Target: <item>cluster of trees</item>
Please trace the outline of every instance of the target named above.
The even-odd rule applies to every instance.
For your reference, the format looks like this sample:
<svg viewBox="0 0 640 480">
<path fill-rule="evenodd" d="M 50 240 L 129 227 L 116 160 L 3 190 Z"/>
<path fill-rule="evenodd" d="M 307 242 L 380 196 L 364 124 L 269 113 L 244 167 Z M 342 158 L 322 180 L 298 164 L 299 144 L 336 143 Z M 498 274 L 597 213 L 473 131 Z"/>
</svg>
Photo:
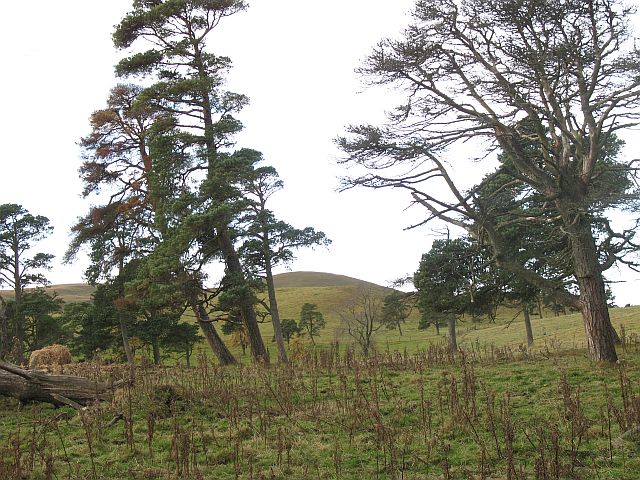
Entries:
<svg viewBox="0 0 640 480">
<path fill-rule="evenodd" d="M 456 331 L 456 321 L 463 316 L 468 317 L 474 322 L 484 317 L 494 322 L 499 307 L 504 305 L 518 308 L 523 317 L 527 344 L 532 346 L 534 339 L 530 318 L 533 311 L 542 317 L 545 309 L 549 309 L 557 315 L 566 308 L 536 286 L 528 283 L 507 270 L 501 268 L 492 260 L 490 250 L 470 236 L 453 239 L 436 240 L 429 251 L 422 256 L 418 269 L 413 278 L 413 282 L 416 288 L 415 300 L 421 315 L 419 328 L 423 329 L 433 325 L 439 334 L 439 330 L 442 325 L 447 325 L 449 346 L 453 350 L 457 350 Z M 531 244 L 526 248 L 514 240 L 510 247 L 518 251 L 520 256 L 531 255 L 532 250 Z M 552 261 L 551 257 L 529 258 L 528 262 Z M 572 273 L 568 270 L 563 273 L 568 282 Z M 611 291 L 607 289 L 607 299 L 613 301 Z"/>
<path fill-rule="evenodd" d="M 293 337 L 308 337 L 313 345 L 316 345 L 315 340 L 326 326 L 326 320 L 316 304 L 308 303 L 304 303 L 301 308 L 299 320 L 289 319 L 283 319 L 281 324 L 283 337 L 288 344 Z"/>
<path fill-rule="evenodd" d="M 61 328 L 53 319 L 53 314 L 61 310 L 61 302 L 57 299 L 49 296 L 41 290 L 30 292 L 25 291 L 26 286 L 45 286 L 46 280 L 43 271 L 49 270 L 53 255 L 33 251 L 34 244 L 49 235 L 53 229 L 48 218 L 39 215 L 35 216 L 18 204 L 2 204 L 0 208 L 0 287 L 7 288 L 13 291 L 13 298 L 8 300 L 0 296 L 0 360 L 10 355 L 20 363 L 24 363 L 26 351 L 36 349 L 48 344 L 53 339 L 62 335 Z"/>
<path fill-rule="evenodd" d="M 483 249 L 492 264 L 521 283 L 511 289 L 540 290 L 555 301 L 582 312 L 589 351 L 593 359 L 616 362 L 616 334 L 609 317 L 604 272 L 618 263 L 638 267 L 635 237 L 638 219 L 621 228 L 610 220 L 613 210 L 637 212 L 638 200 L 635 159 L 627 163 L 618 158 L 621 142 L 615 133 L 636 124 L 640 99 L 640 65 L 630 21 L 633 10 L 619 0 L 488 0 L 427 0 L 416 3 L 412 23 L 401 38 L 382 40 L 360 70 L 376 84 L 389 85 L 406 94 L 406 101 L 391 113 L 386 126 L 355 125 L 337 142 L 347 155 L 345 163 L 361 167 L 363 173 L 344 179 L 344 187 L 397 188 L 409 191 L 415 205 L 426 208 L 426 222 L 444 222 L 464 230 Z M 499 165 L 479 183 L 467 188 L 468 181 L 451 167 L 462 154 L 456 147 L 472 141 L 479 161 Z M 439 296 L 428 307 L 450 316 L 464 308 Z M 456 242 L 436 244 L 434 252 L 423 257 L 424 270 L 441 251 L 457 248 Z M 417 273 L 417 282 L 439 287 L 445 280 Z M 457 266 L 441 273 L 458 281 Z M 440 293 L 456 292 L 458 287 L 449 286 Z M 475 283 L 467 275 L 459 281 Z"/>
<path fill-rule="evenodd" d="M 245 339 L 256 362 L 269 362 L 268 352 L 259 329 L 259 322 L 271 316 L 280 362 L 287 359 L 271 269 L 292 259 L 296 248 L 329 244 L 325 235 L 309 227 L 300 230 L 278 219 L 268 207 L 268 199 L 284 186 L 273 168 L 265 165 L 260 151 L 235 146 L 234 137 L 243 127 L 236 116 L 249 101 L 246 96 L 224 89 L 225 74 L 231 65 L 231 59 L 211 53 L 206 41 L 224 19 L 247 8 L 241 0 L 220 1 L 182 0 L 178 1 L 133 1 L 133 7 L 116 27 L 113 36 L 115 47 L 129 54 L 114 67 L 121 79 L 139 79 L 141 83 L 120 83 L 112 89 L 105 107 L 91 114 L 91 131 L 81 142 L 85 156 L 80 170 L 86 196 L 95 203 L 73 228 L 73 240 L 65 259 L 71 262 L 82 247 L 89 250 L 91 265 L 86 274 L 91 283 L 100 283 L 113 306 L 128 362 L 133 363 L 132 335 L 149 340 L 157 353 L 163 342 L 177 337 L 175 330 L 186 307 L 191 311 L 208 343 L 223 365 L 236 361 L 215 326 L 221 320 L 229 333 L 236 332 L 242 343 Z M 212 265 L 224 265 L 221 279 L 207 277 Z"/>
<path fill-rule="evenodd" d="M 620 228 L 611 219 L 612 210 L 638 212 L 637 161 L 620 161 L 621 142 L 616 133 L 637 123 L 640 100 L 640 64 L 630 25 L 632 10 L 621 0 L 420 0 L 403 38 L 382 40 L 360 70 L 376 84 L 389 85 L 406 93 L 406 100 L 389 114 L 389 122 L 383 126 L 355 125 L 337 142 L 347 156 L 344 162 L 364 170 L 344 180 L 344 187 L 399 188 L 409 191 L 414 204 L 427 209 L 424 224 L 435 221 L 459 227 L 468 237 L 436 242 L 424 257 L 414 278 L 425 319 L 448 321 L 453 342 L 457 314 L 488 315 L 505 298 L 520 302 L 527 319 L 533 300 L 539 297 L 582 312 L 589 351 L 595 360 L 616 361 L 616 334 L 608 315 L 605 271 L 619 263 L 637 267 L 635 234 L 639 220 Z M 325 235 L 310 228 L 297 229 L 278 219 L 266 203 L 283 186 L 274 168 L 265 165 L 260 151 L 235 146 L 234 137 L 243 127 L 237 116 L 249 99 L 224 87 L 231 59 L 212 53 L 206 43 L 222 20 L 247 8 L 243 0 L 136 0 L 113 33 L 114 45 L 128 54 L 115 67 L 123 82 L 112 89 L 105 107 L 91 115 L 91 131 L 82 141 L 84 195 L 96 203 L 73 227 L 73 240 L 65 259 L 70 262 L 82 247 L 90 251 L 89 281 L 101 284 L 129 361 L 133 364 L 132 334 L 145 338 L 157 350 L 173 337 L 185 308 L 190 309 L 208 343 L 223 365 L 236 362 L 215 327 L 218 320 L 245 339 L 256 362 L 268 362 L 268 353 L 257 324 L 270 315 L 280 362 L 287 360 L 284 340 L 290 338 L 293 325 L 280 319 L 273 281 L 272 267 L 290 261 L 298 247 L 329 244 Z M 27 330 L 24 288 L 51 259 L 45 254 L 19 258 L 49 228 L 47 219 L 32 217 L 18 206 L 8 204 L 0 214 L 0 279 L 15 290 L 14 304 L 1 304 L 0 341 L 5 351 L 15 337 L 17 358 L 23 357 L 25 344 L 39 334 Z M 376 328 L 401 328 L 407 308 L 406 298 L 391 298 L 383 305 L 366 296 L 342 318 L 366 354 Z M 479 160 L 498 166 L 471 187 L 451 166 L 460 152 L 454 147 L 474 141 Z M 15 246 L 15 235 L 6 222 L 17 224 L 26 220 L 25 250 Z M 213 283 L 206 273 L 216 263 L 225 266 L 220 280 Z M 310 313 L 304 324 L 312 341 L 319 319 Z M 197 333 L 184 332 L 192 341 Z"/>
<path fill-rule="evenodd" d="M 114 68 L 123 81 L 111 90 L 105 107 L 91 114 L 89 134 L 81 140 L 83 161 L 80 172 L 84 187 L 83 194 L 93 205 L 72 229 L 73 238 L 64 260 L 71 263 L 81 249 L 89 250 L 90 266 L 85 273 L 90 283 L 99 285 L 92 305 L 68 305 L 64 312 L 78 328 L 73 337 L 84 354 L 113 345 L 113 332 L 118 331 L 129 364 L 134 364 L 135 337 L 152 346 L 155 360 L 159 361 L 161 348 L 182 349 L 188 358 L 197 333 L 179 320 L 187 308 L 194 314 L 201 332 L 223 365 L 236 361 L 219 334 L 215 322 L 222 321 L 229 330 L 239 330 L 246 339 L 256 362 L 269 362 L 268 352 L 259 330 L 259 322 L 271 316 L 280 362 L 287 358 L 271 270 L 277 265 L 292 261 L 296 248 L 330 244 L 324 234 L 309 227 L 298 229 L 277 218 L 268 207 L 269 198 L 284 186 L 275 169 L 265 164 L 260 151 L 235 146 L 234 136 L 243 128 L 236 116 L 249 101 L 246 96 L 225 89 L 225 75 L 232 63 L 229 58 L 212 53 L 207 42 L 221 21 L 247 8 L 243 0 L 205 1 L 198 0 L 136 1 L 113 32 L 114 46 L 128 54 Z M 2 238 L 2 279 L 15 290 L 15 303 L 2 307 L 16 310 L 14 323 L 1 322 L 2 348 L 8 348 L 9 328 L 13 328 L 19 350 L 16 359 L 23 362 L 25 340 L 23 286 L 37 281 L 28 272 L 46 267 L 52 257 L 40 254 L 23 262 L 8 236 Z M 29 226 L 42 236 L 47 233 L 48 221 L 38 226 L 35 217 Z M 216 264 L 225 268 L 220 278 L 209 278 Z"/>
<path fill-rule="evenodd" d="M 118 351 L 118 319 L 122 313 L 118 303 L 119 293 L 113 284 L 98 285 L 92 303 L 65 303 L 54 293 L 50 294 L 43 288 L 48 282 L 45 274 L 51 267 L 53 255 L 34 251 L 35 243 L 47 237 L 52 231 L 49 219 L 40 215 L 33 215 L 21 206 L 14 204 L 0 205 L 0 285 L 13 292 L 6 298 L 0 296 L 0 359 L 10 359 L 20 364 L 25 362 L 27 353 L 55 343 L 63 343 L 69 345 L 77 356 L 90 359 L 98 352 L 108 350 Z M 153 318 L 143 316 L 143 312 L 133 312 L 131 304 L 125 310 L 130 319 L 132 334 L 141 346 L 150 346 L 157 364 L 161 361 L 161 348 L 168 352 L 176 352 L 185 356 L 188 364 L 195 343 L 200 340 L 196 326 L 179 321 L 183 310 L 181 306 Z"/>
</svg>

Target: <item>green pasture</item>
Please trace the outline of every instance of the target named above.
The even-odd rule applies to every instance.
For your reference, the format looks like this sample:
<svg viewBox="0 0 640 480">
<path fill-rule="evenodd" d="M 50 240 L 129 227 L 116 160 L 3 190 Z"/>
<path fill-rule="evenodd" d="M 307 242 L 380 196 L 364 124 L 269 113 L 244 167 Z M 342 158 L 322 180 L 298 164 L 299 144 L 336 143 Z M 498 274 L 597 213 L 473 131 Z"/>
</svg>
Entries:
<svg viewBox="0 0 640 480">
<path fill-rule="evenodd" d="M 13 400 L 0 398 L 0 479 L 181 479 L 268 480 L 345 479 L 415 480 L 581 479 L 634 480 L 640 477 L 639 405 L 640 344 L 631 342 L 621 353 L 620 365 L 602 365 L 589 361 L 582 351 L 550 347 L 549 355 L 515 356 L 511 361 L 488 357 L 472 360 L 459 356 L 441 362 L 423 354 L 394 358 L 383 353 L 367 361 L 305 357 L 288 367 L 251 365 L 221 368 L 202 360 L 196 368 L 141 366 L 133 386 L 115 392 L 113 400 L 78 412 L 66 407 L 57 409 L 41 404 L 20 405 Z M 92 373 L 108 377 L 113 371 L 92 367 Z"/>
<path fill-rule="evenodd" d="M 536 346 L 529 351 L 522 347 L 525 337 L 522 315 L 516 308 L 501 308 L 495 323 L 464 318 L 458 323 L 459 343 L 464 352 L 453 356 L 446 353 L 444 331 L 438 337 L 433 327 L 419 331 L 417 311 L 407 320 L 401 337 L 396 330 L 380 330 L 376 335 L 376 352 L 369 360 L 351 356 L 345 347 L 351 343 L 338 314 L 361 292 L 362 284 L 314 285 L 307 276 L 305 286 L 282 285 L 277 289 L 282 318 L 297 318 L 303 303 L 316 303 L 328 322 L 314 350 L 307 339 L 297 343 L 292 365 L 256 366 L 234 346 L 234 352 L 244 365 L 220 368 L 204 343 L 199 347 L 197 367 L 187 368 L 169 358 L 165 367 L 140 366 L 133 386 L 115 391 L 112 399 L 81 412 L 42 404 L 19 405 L 15 400 L 0 398 L 0 478 L 69 479 L 287 479 L 414 479 L 485 480 L 640 479 L 640 307 L 611 308 L 612 320 L 626 343 L 618 348 L 619 365 L 598 364 L 587 359 L 581 315 L 554 316 L 549 311 L 532 318 Z M 122 377 L 121 366 L 85 365 L 76 367 L 105 380 Z M 275 355 L 270 321 L 261 325 L 265 340 Z M 187 311 L 184 321 L 194 321 Z"/>
</svg>

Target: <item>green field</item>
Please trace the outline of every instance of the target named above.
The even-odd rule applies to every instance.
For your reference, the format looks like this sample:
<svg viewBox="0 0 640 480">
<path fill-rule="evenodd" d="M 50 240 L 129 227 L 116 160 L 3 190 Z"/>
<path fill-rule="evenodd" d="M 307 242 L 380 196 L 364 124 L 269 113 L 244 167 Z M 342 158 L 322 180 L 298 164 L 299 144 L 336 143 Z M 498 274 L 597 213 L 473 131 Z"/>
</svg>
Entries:
<svg viewBox="0 0 640 480">
<path fill-rule="evenodd" d="M 395 331 L 382 330 L 376 335 L 377 352 L 367 360 L 360 357 L 342 328 L 338 313 L 366 286 L 345 277 L 330 286 L 331 275 L 304 273 L 304 286 L 292 286 L 292 277 L 282 276 L 278 292 L 283 318 L 297 318 L 302 303 L 317 303 L 328 322 L 315 349 L 306 339 L 296 345 L 291 366 L 255 366 L 235 348 L 244 366 L 220 368 L 202 344 L 195 367 L 140 365 L 133 386 L 113 391 L 113 401 L 100 403 L 81 412 L 39 404 L 20 405 L 14 399 L 0 398 L 0 479 L 17 479 L 266 479 L 510 479 L 632 479 L 640 478 L 640 307 L 611 309 L 612 319 L 625 343 L 617 348 L 621 360 L 616 366 L 592 363 L 585 350 L 580 315 L 533 317 L 535 348 L 523 348 L 524 327 L 516 309 L 502 308 L 495 324 L 462 319 L 459 325 L 460 353 L 451 356 L 433 329 L 418 331 L 416 313 L 408 320 L 402 337 Z M 82 364 L 66 367 L 66 372 L 108 381 L 125 376 L 124 366 Z M 262 324 L 265 340 L 271 339 L 270 322 Z M 67 291 L 80 299 L 84 288 L 75 286 Z"/>
<path fill-rule="evenodd" d="M 620 349 L 620 365 L 599 365 L 588 360 L 584 351 L 552 347 L 541 353 L 522 352 L 516 348 L 472 349 L 452 357 L 442 348 L 432 347 L 413 355 L 379 353 L 365 362 L 343 351 L 307 352 L 288 367 L 244 366 L 221 368 L 201 357 L 196 368 L 140 366 L 134 386 L 114 392 L 113 400 L 80 412 L 38 404 L 21 406 L 12 399 L 0 399 L 0 478 L 7 479 L 205 479 L 421 479 L 640 479 L 640 344 L 635 337 Z M 74 367 L 71 371 L 107 380 L 125 375 L 123 368 L 86 365 Z"/>
</svg>

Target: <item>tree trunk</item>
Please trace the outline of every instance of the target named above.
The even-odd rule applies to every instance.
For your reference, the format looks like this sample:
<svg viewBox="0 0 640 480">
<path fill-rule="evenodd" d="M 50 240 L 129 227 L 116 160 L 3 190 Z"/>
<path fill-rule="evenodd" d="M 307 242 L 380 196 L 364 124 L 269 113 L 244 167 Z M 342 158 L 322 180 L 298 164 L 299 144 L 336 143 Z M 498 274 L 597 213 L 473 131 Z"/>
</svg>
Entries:
<svg viewBox="0 0 640 480">
<path fill-rule="evenodd" d="M 191 306 L 200 327 L 210 347 L 218 359 L 221 365 L 227 365 L 236 364 L 237 362 L 235 358 L 224 343 L 218 334 L 204 307 L 203 307 L 193 299 L 191 301 Z"/>
<path fill-rule="evenodd" d="M 284 363 L 288 362 L 280 320 L 273 276 L 269 256 L 267 255 L 265 259 L 265 269 L 270 311 L 274 331 L 274 335 L 278 351 L 278 358 L 280 362 Z"/>
<path fill-rule="evenodd" d="M 76 408 L 93 403 L 97 400 L 107 400 L 109 391 L 109 384 L 92 380 L 86 378 L 66 375 L 50 375 L 39 371 L 25 370 L 0 360 L 0 395 L 13 397 L 23 402 L 34 401 L 50 403 L 57 406 L 70 405 Z"/>
<path fill-rule="evenodd" d="M 126 325 L 126 321 L 123 313 L 119 313 L 119 322 L 123 344 L 123 346 L 127 360 L 128 366 L 135 366 L 135 361 L 134 356 L 129 340 L 128 333 Z"/>
<path fill-rule="evenodd" d="M 161 365 L 162 361 L 161 357 L 160 344 L 159 340 L 157 337 L 152 339 L 153 360 L 155 365 Z"/>
<path fill-rule="evenodd" d="M 523 313 L 527 339 L 527 344 L 530 348 L 533 345 L 534 341 L 533 333 L 531 323 L 530 316 L 529 307 L 526 303 L 523 307 Z"/>
<path fill-rule="evenodd" d="M 22 292 L 20 288 L 20 291 L 16 290 L 15 294 L 14 315 L 14 339 L 12 347 L 14 352 L 16 362 L 21 365 L 27 364 L 26 363 L 24 348 L 25 333 L 24 328 L 24 319 L 22 315 Z"/>
<path fill-rule="evenodd" d="M 310 319 L 309 322 L 308 330 L 309 336 L 313 346 L 315 347 L 315 343 L 313 329 L 314 331 L 313 324 L 313 319 Z"/>
<path fill-rule="evenodd" d="M 214 126 L 212 105 L 210 99 L 211 94 L 210 79 L 205 62 L 202 57 L 201 44 L 194 42 L 194 61 L 193 66 L 198 72 L 197 77 L 201 82 L 201 99 L 202 116 L 204 124 L 204 137 L 208 166 L 208 176 L 212 179 L 216 174 L 214 169 L 218 161 L 218 153 L 215 139 L 216 135 Z M 239 306 L 242 318 L 245 324 L 251 347 L 254 361 L 268 363 L 269 361 L 268 354 L 260 333 L 256 315 L 254 310 L 252 298 L 247 294 L 240 299 Z M 228 274 L 243 283 L 246 279 L 240 261 L 230 235 L 228 223 L 222 223 L 216 226 L 220 248 L 224 256 Z"/>
<path fill-rule="evenodd" d="M 132 349 L 129 340 L 126 323 L 125 316 L 124 312 L 119 312 L 118 317 L 125 354 L 127 359 L 127 363 L 129 366 L 129 375 L 131 382 L 135 376 L 135 361 Z"/>
<path fill-rule="evenodd" d="M 401 336 L 403 335 L 402 330 L 401 323 L 403 322 L 398 322 L 397 327 L 398 325 L 399 335 Z"/>
<path fill-rule="evenodd" d="M 545 318 L 543 316 L 543 314 L 544 308 L 542 300 L 541 295 L 538 295 L 537 297 L 537 301 L 539 317 L 541 319 Z"/>
<path fill-rule="evenodd" d="M 14 298 L 15 302 L 14 306 L 15 324 L 15 353 L 17 364 L 25 364 L 24 347 L 25 334 L 24 331 L 24 319 L 22 316 L 23 291 L 22 278 L 20 270 L 20 252 L 18 238 L 17 226 L 14 223 L 12 241 L 14 281 Z"/>
<path fill-rule="evenodd" d="M 243 288 L 247 291 L 239 298 L 239 306 L 242 318 L 245 325 L 254 361 L 261 363 L 268 363 L 269 359 L 267 351 L 260 332 L 258 323 L 254 308 L 253 301 L 247 288 Z M 220 226 L 217 230 L 220 246 L 225 258 L 225 262 L 227 269 L 227 274 L 233 279 L 231 283 L 244 283 L 246 279 L 237 253 L 229 234 L 229 229 L 225 226 Z"/>
<path fill-rule="evenodd" d="M 610 323 L 608 311 L 605 303 L 604 308 L 600 300 L 600 296 L 599 287 L 596 280 L 583 279 L 581 283 L 582 299 L 583 306 L 581 311 L 585 324 L 585 330 L 587 338 L 587 343 L 592 359 L 600 361 L 616 362 L 618 359 L 615 348 L 617 334 Z"/>
<path fill-rule="evenodd" d="M 8 319 L 6 313 L 6 307 L 4 299 L 0 295 L 0 360 L 4 359 L 10 350 L 9 345 L 8 323 Z"/>
<path fill-rule="evenodd" d="M 368 358 L 369 354 L 370 342 L 368 339 L 363 339 L 362 345 L 361 345 L 363 353 L 364 358 Z"/>
<path fill-rule="evenodd" d="M 580 309 L 584 322 L 588 348 L 592 359 L 599 361 L 616 362 L 618 359 L 615 348 L 615 341 L 617 336 L 610 320 L 608 309 L 604 282 L 598 261 L 597 251 L 590 224 L 582 217 L 569 232 L 576 279 L 578 283 L 580 292 Z"/>
<path fill-rule="evenodd" d="M 457 346 L 456 325 L 456 316 L 451 313 L 448 317 L 448 345 L 451 352 L 456 352 L 458 348 Z"/>
</svg>

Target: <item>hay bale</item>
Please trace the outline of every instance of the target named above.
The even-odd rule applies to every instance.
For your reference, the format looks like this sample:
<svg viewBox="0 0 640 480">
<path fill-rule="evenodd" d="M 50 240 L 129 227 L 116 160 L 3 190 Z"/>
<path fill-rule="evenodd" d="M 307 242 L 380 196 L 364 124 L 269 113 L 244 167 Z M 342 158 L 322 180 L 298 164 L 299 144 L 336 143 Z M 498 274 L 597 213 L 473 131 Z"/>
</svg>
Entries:
<svg viewBox="0 0 640 480">
<path fill-rule="evenodd" d="M 63 345 L 55 344 L 32 352 L 29 361 L 29 367 L 32 369 L 36 367 L 55 365 L 64 365 L 73 362 L 69 348 Z"/>
</svg>

